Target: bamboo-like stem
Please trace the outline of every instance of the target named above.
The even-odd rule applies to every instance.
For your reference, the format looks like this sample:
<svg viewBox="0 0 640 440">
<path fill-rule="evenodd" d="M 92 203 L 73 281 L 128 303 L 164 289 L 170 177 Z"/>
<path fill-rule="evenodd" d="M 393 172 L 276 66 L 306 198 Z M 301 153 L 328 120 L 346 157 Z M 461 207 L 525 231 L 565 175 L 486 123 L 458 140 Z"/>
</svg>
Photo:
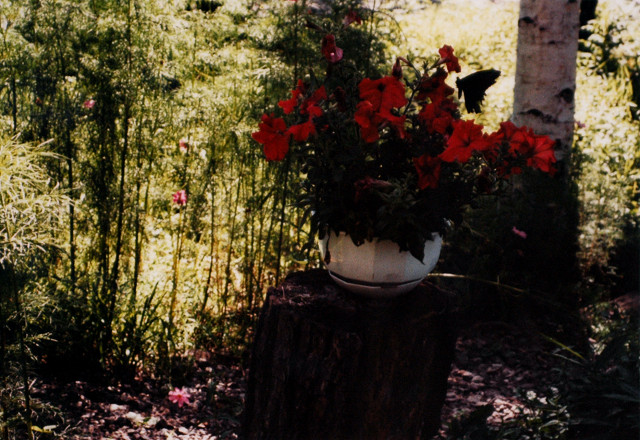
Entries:
<svg viewBox="0 0 640 440">
<path fill-rule="evenodd" d="M 210 158 L 210 164 L 211 164 L 208 174 L 211 178 L 209 182 L 210 188 L 211 203 L 210 208 L 210 232 L 209 255 L 210 260 L 207 272 L 207 276 L 203 292 L 203 297 L 200 309 L 200 316 L 203 317 L 209 297 L 214 264 L 215 246 L 217 240 L 215 236 L 216 230 L 215 220 L 216 198 L 216 187 L 212 177 L 216 176 L 217 167 L 216 163 L 216 144 L 211 141 Z"/>
<path fill-rule="evenodd" d="M 182 252 L 184 223 L 186 216 L 185 217 L 186 205 L 184 206 L 180 206 L 179 211 L 178 229 L 176 237 L 176 244 L 174 249 L 173 260 L 172 288 L 171 293 L 169 315 L 169 327 L 170 335 L 173 330 L 175 310 L 177 302 L 177 294 L 179 278 L 180 261 Z"/>
<path fill-rule="evenodd" d="M 7 375 L 5 371 L 5 358 L 7 341 L 6 338 L 6 329 L 5 325 L 6 319 L 2 302 L 3 301 L 2 294 L 4 289 L 0 289 L 0 389 L 4 390 L 7 389 Z M 2 424 L 2 440 L 9 440 L 8 422 L 7 418 L 8 408 L 5 402 L 4 394 L 0 392 L 0 409 L 2 409 L 2 420 L 0 420 Z"/>
<path fill-rule="evenodd" d="M 28 439 L 33 440 L 31 408 L 30 390 L 27 363 L 27 356 L 26 347 L 24 339 L 24 335 L 26 323 L 26 316 L 22 307 L 17 288 L 15 278 L 15 274 L 13 269 L 10 265 L 7 269 L 9 277 L 9 282 L 19 323 L 17 327 L 17 332 L 20 354 L 20 362 L 23 386 L 23 395 L 25 404 L 24 408 L 25 412 L 24 416 L 27 427 L 27 431 Z"/>
<path fill-rule="evenodd" d="M 227 258 L 225 268 L 225 281 L 224 290 L 222 294 L 223 310 L 222 309 L 223 316 L 226 312 L 228 303 L 228 293 L 231 280 L 231 262 L 233 250 L 233 245 L 236 235 L 236 227 L 237 213 L 239 205 L 241 185 L 239 179 L 237 182 L 236 195 L 234 207 L 229 213 L 231 220 L 231 226 Z M 241 168 L 239 175 L 242 175 L 242 170 Z"/>
<path fill-rule="evenodd" d="M 288 183 L 291 158 L 291 154 L 286 156 L 284 168 L 284 176 L 279 217 L 280 224 L 279 228 L 278 241 L 276 265 L 277 263 L 275 279 L 276 283 L 278 283 L 280 279 L 281 266 L 282 250 L 285 219 L 285 212 L 287 203 L 288 189 Z"/>
<path fill-rule="evenodd" d="M 17 125 L 18 127 L 17 118 L 17 94 L 16 81 L 15 76 L 12 76 L 10 82 L 11 100 L 12 124 L 13 122 L 12 133 L 13 135 L 17 134 Z"/>
</svg>

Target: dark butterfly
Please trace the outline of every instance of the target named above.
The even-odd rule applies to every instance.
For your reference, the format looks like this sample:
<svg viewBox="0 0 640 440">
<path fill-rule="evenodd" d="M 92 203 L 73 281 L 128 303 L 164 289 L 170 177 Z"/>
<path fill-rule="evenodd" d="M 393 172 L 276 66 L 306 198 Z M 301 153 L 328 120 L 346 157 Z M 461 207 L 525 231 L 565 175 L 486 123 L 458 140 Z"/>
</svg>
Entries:
<svg viewBox="0 0 640 440">
<path fill-rule="evenodd" d="M 456 85 L 458 89 L 458 99 L 464 94 L 465 106 L 468 112 L 473 113 L 479 113 L 481 110 L 480 105 L 484 98 L 486 90 L 495 83 L 501 72 L 494 69 L 489 69 L 475 72 L 463 78 L 458 78 L 456 81 Z"/>
</svg>

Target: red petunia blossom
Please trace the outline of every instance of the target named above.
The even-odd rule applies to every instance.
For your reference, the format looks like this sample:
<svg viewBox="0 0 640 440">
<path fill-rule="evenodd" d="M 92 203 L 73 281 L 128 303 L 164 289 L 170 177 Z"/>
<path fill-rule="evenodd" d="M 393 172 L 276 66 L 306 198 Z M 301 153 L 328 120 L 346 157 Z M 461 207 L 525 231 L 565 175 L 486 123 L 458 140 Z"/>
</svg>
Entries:
<svg viewBox="0 0 640 440">
<path fill-rule="evenodd" d="M 464 120 L 456 120 L 452 122 L 453 128 L 453 132 L 447 143 L 447 147 L 439 156 L 444 162 L 450 162 L 457 161 L 461 163 L 467 162 L 475 150 L 481 151 L 487 149 L 489 145 L 482 132 L 483 126 L 475 124 L 474 120 L 462 121 Z"/>
<path fill-rule="evenodd" d="M 510 121 L 505 121 L 500 123 L 500 128 L 497 133 L 501 135 L 505 140 L 510 141 L 514 134 L 518 131 L 518 127 Z"/>
<path fill-rule="evenodd" d="M 541 136 L 537 135 L 529 128 L 523 126 L 516 131 L 511 138 L 510 148 L 510 152 L 525 158 L 527 166 L 539 169 L 552 175 L 556 172 L 555 166 L 556 159 L 554 150 L 555 142 L 547 136 Z"/>
<path fill-rule="evenodd" d="M 303 142 L 307 140 L 310 135 L 314 135 L 316 132 L 315 126 L 312 121 L 311 117 L 307 122 L 289 127 L 288 131 L 293 137 L 295 141 Z"/>
<path fill-rule="evenodd" d="M 291 91 L 292 97 L 287 100 L 283 100 L 279 101 L 278 105 L 282 108 L 285 114 L 291 114 L 297 105 L 298 105 L 300 96 L 304 94 L 308 88 L 308 87 L 302 80 L 298 80 L 297 88 Z"/>
<path fill-rule="evenodd" d="M 457 109 L 456 105 L 452 100 L 447 98 L 437 102 L 428 104 L 422 109 L 418 115 L 419 118 L 424 124 L 425 129 L 430 133 L 438 133 L 445 135 L 450 129 L 454 120 L 454 115 Z"/>
<path fill-rule="evenodd" d="M 173 202 L 174 203 L 180 206 L 185 206 L 187 202 L 187 194 L 185 190 L 183 189 L 184 190 L 180 190 L 173 194 L 172 198 Z"/>
<path fill-rule="evenodd" d="M 335 36 L 332 34 L 328 34 L 323 37 L 321 50 L 322 54 L 328 62 L 332 63 L 336 63 L 340 61 L 343 57 L 343 50 L 336 46 Z"/>
<path fill-rule="evenodd" d="M 462 71 L 458 61 L 458 58 L 453 54 L 454 50 L 451 46 L 445 45 L 439 49 L 439 53 L 441 57 L 441 63 L 445 63 L 447 68 L 448 73 L 453 71 L 458 73 Z"/>
<path fill-rule="evenodd" d="M 398 132 L 401 138 L 405 138 L 404 124 L 407 117 L 394 115 L 390 112 L 394 108 L 398 108 L 406 105 L 408 101 L 404 95 L 405 91 L 404 85 L 396 78 L 392 76 L 388 76 L 377 80 L 372 80 L 368 78 L 363 79 L 359 84 L 360 96 L 362 100 L 358 105 L 355 117 L 356 122 L 361 126 L 361 137 L 368 143 L 376 141 L 379 138 L 378 129 L 381 125 L 388 124 L 394 127 Z"/>
<path fill-rule="evenodd" d="M 362 23 L 362 19 L 358 14 L 358 13 L 352 10 L 350 10 L 344 18 L 343 21 L 343 27 L 347 27 L 353 23 L 361 24 Z"/>
<path fill-rule="evenodd" d="M 262 121 L 259 125 L 259 131 L 252 133 L 253 139 L 263 145 L 264 152 L 267 160 L 272 161 L 280 161 L 285 157 L 289 149 L 289 140 L 292 134 L 287 131 L 286 122 L 281 118 L 276 118 L 265 114 L 261 117 Z"/>
<path fill-rule="evenodd" d="M 400 108 L 407 104 L 408 100 L 405 96 L 405 88 L 401 81 L 391 75 L 377 80 L 372 80 L 368 78 L 363 79 L 359 84 L 360 98 L 370 102 L 376 111 L 384 117 L 389 114 L 392 108 Z"/>
<path fill-rule="evenodd" d="M 86 100 L 83 104 L 83 108 L 87 109 L 91 109 L 95 106 L 96 102 L 94 99 L 88 99 L 90 100 Z"/>
<path fill-rule="evenodd" d="M 441 164 L 442 160 L 438 157 L 433 157 L 426 154 L 419 157 L 414 157 L 413 162 L 418 175 L 418 185 L 420 189 L 433 188 L 437 188 L 439 182 L 441 170 Z"/>
<path fill-rule="evenodd" d="M 448 97 L 449 95 L 453 94 L 455 90 L 444 82 L 448 75 L 444 69 L 439 68 L 430 76 L 421 78 L 416 99 L 419 101 L 423 101 L 429 98 L 433 102 L 437 102 Z"/>
<path fill-rule="evenodd" d="M 305 100 L 301 105 L 300 110 L 300 114 L 309 114 L 310 118 L 313 117 L 320 117 L 323 113 L 321 108 L 317 105 L 320 101 L 327 100 L 327 96 L 325 87 L 323 85 L 314 92 L 311 97 Z"/>
<path fill-rule="evenodd" d="M 358 105 L 354 118 L 360 127 L 361 137 L 367 143 L 372 143 L 379 139 L 378 127 L 384 120 L 377 115 L 371 102 L 367 101 L 361 101 Z"/>
</svg>

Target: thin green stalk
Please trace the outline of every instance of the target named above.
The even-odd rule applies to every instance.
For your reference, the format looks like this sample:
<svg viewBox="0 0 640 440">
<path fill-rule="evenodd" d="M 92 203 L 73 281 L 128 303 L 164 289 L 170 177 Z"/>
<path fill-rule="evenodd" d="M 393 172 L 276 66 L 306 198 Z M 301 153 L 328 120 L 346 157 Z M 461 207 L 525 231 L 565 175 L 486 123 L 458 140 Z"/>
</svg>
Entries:
<svg viewBox="0 0 640 440">
<path fill-rule="evenodd" d="M 17 95 L 16 80 L 14 75 L 12 75 L 10 83 L 10 88 L 12 100 L 11 103 L 12 107 L 11 107 L 13 127 L 12 134 L 15 135 L 17 134 L 17 129 L 18 125 L 17 120 Z"/>
<path fill-rule="evenodd" d="M 128 100 L 125 104 L 123 126 L 123 144 L 120 157 L 120 172 L 118 202 L 116 226 L 116 243 L 114 251 L 114 261 L 111 272 L 109 291 L 107 324 L 110 329 L 114 317 L 118 286 L 118 281 L 120 269 L 119 264 L 122 251 L 124 219 L 125 179 L 126 181 L 126 164 L 128 152 L 129 140 L 128 132 L 129 128 L 129 114 L 130 110 Z"/>
<path fill-rule="evenodd" d="M 246 223 L 250 223 L 251 227 L 247 239 L 249 251 L 245 254 L 245 258 L 248 259 L 247 268 L 246 270 L 248 281 L 246 285 L 247 293 L 247 306 L 249 310 L 252 308 L 254 299 L 254 269 L 256 257 L 255 252 L 255 218 L 257 206 L 256 200 L 254 200 L 254 206 L 251 206 L 251 211 Z M 256 171 L 254 170 L 251 174 L 251 180 L 250 191 L 254 196 L 256 192 Z M 252 168 L 255 167 L 255 161 L 252 161 Z"/>
<path fill-rule="evenodd" d="M 177 292 L 178 288 L 180 264 L 183 242 L 183 234 L 185 218 L 186 205 L 184 206 L 180 206 L 178 225 L 178 229 L 176 239 L 176 245 L 173 257 L 173 265 L 172 286 L 169 315 L 169 331 L 173 332 L 175 311 L 177 300 Z"/>
<path fill-rule="evenodd" d="M 222 313 L 225 314 L 227 310 L 228 296 L 231 274 L 231 262 L 233 250 L 233 244 L 236 237 L 236 224 L 238 207 L 239 207 L 241 185 L 239 179 L 237 182 L 236 198 L 233 210 L 230 210 L 229 215 L 231 218 L 231 226 L 229 244 L 225 269 L 225 283 L 224 290 L 222 295 L 223 307 Z M 243 174 L 241 168 L 239 175 Z"/>
<path fill-rule="evenodd" d="M 200 315 L 203 316 L 208 301 L 214 263 L 215 245 L 216 242 L 215 235 L 216 230 L 215 225 L 215 203 L 216 191 L 214 182 L 210 182 L 211 190 L 211 196 L 210 219 L 211 224 L 210 229 L 210 241 L 209 254 L 210 260 L 207 272 L 207 277 L 203 293 L 203 298 L 200 310 Z M 211 153 L 214 158 L 215 147 L 214 146 Z M 210 175 L 215 175 L 215 169 Z"/>
<path fill-rule="evenodd" d="M 7 376 L 5 372 L 5 358 L 7 341 L 6 340 L 6 329 L 5 325 L 6 319 L 4 315 L 4 310 L 2 302 L 3 301 L 2 296 L 4 289 L 0 289 L 0 390 L 7 390 Z M 8 408 L 4 398 L 4 393 L 0 393 L 0 407 L 3 416 L 1 421 L 2 425 L 2 440 L 9 440 L 8 423 L 7 416 L 8 412 Z"/>
<path fill-rule="evenodd" d="M 287 155 L 284 168 L 284 179 L 282 193 L 280 215 L 279 214 L 280 226 L 279 231 L 276 264 L 277 263 L 275 280 L 278 284 L 280 277 L 282 252 L 285 218 L 285 212 L 287 203 L 288 189 L 288 183 L 291 158 L 291 155 Z"/>
<path fill-rule="evenodd" d="M 126 96 L 124 104 L 123 125 L 122 129 L 123 141 L 120 157 L 120 172 L 116 230 L 116 243 L 114 251 L 114 261 L 111 272 L 109 303 L 108 316 L 108 325 L 110 327 L 113 320 L 118 286 L 119 270 L 120 259 L 122 251 L 124 218 L 124 209 L 126 170 L 129 142 L 129 122 L 131 115 L 131 103 L 130 96 Z M 127 1 L 127 17 L 126 38 L 128 47 L 126 65 L 128 82 L 130 83 L 132 79 L 132 57 L 133 47 L 131 39 L 131 1 Z"/>
<path fill-rule="evenodd" d="M 23 395 L 25 403 L 24 409 L 25 411 L 25 420 L 27 427 L 27 434 L 29 439 L 33 440 L 30 391 L 27 363 L 27 358 L 26 347 L 24 339 L 24 329 L 23 325 L 26 325 L 26 317 L 18 294 L 18 290 L 16 284 L 14 271 L 12 267 L 8 267 L 8 271 L 10 284 L 10 288 L 12 292 L 16 310 L 16 314 L 20 322 L 17 328 L 17 332 L 20 354 L 20 362 L 23 385 Z"/>
</svg>

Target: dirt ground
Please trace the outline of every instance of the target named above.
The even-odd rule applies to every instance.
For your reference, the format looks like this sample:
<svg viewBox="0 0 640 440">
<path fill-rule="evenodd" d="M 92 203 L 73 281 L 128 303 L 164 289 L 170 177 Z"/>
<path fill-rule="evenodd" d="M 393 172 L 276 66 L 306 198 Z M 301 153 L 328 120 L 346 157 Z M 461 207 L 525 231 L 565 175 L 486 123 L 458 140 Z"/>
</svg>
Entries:
<svg viewBox="0 0 640 440">
<path fill-rule="evenodd" d="M 247 372 L 236 359 L 214 355 L 207 352 L 196 352 L 191 355 L 192 368 L 183 388 L 190 394 L 189 403 L 181 407 L 169 399 L 167 386 L 151 379 L 140 379 L 128 385 L 106 385 L 77 381 L 69 383 L 57 383 L 53 381 L 37 382 L 34 386 L 35 396 L 41 400 L 50 402 L 60 410 L 64 422 L 51 430 L 67 439 L 160 440 L 176 439 L 207 440 L 240 438 L 243 404 Z M 524 330 L 502 323 L 483 323 L 464 330 L 457 341 L 456 356 L 448 382 L 448 391 L 442 414 L 443 432 L 451 418 L 490 403 L 496 408 L 487 422 L 496 426 L 524 410 L 521 396 L 528 391 L 545 396 L 551 387 L 562 382 L 562 361 L 552 354 L 553 346 L 536 332 Z"/>
</svg>

